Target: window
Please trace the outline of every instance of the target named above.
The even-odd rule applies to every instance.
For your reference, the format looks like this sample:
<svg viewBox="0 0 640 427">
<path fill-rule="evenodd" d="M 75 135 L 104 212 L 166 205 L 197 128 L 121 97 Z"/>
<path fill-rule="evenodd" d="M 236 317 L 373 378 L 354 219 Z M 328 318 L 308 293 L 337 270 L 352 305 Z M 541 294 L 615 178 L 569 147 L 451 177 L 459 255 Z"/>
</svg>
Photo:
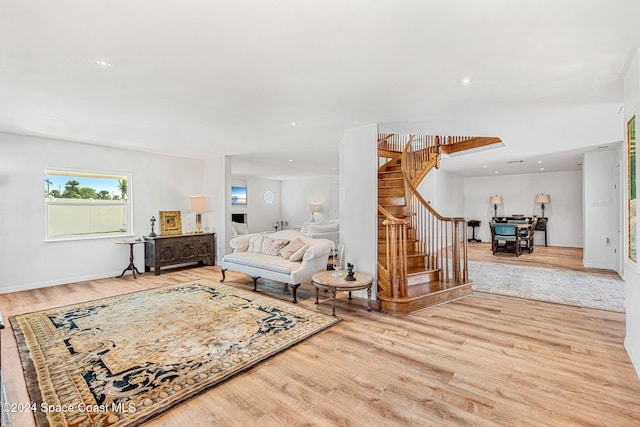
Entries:
<svg viewBox="0 0 640 427">
<path fill-rule="evenodd" d="M 131 221 L 130 174 L 111 174 L 84 172 L 65 170 L 44 170 L 44 196 L 46 208 L 46 221 L 47 239 L 51 240 L 96 237 L 110 237 L 124 235 L 130 235 Z"/>
</svg>

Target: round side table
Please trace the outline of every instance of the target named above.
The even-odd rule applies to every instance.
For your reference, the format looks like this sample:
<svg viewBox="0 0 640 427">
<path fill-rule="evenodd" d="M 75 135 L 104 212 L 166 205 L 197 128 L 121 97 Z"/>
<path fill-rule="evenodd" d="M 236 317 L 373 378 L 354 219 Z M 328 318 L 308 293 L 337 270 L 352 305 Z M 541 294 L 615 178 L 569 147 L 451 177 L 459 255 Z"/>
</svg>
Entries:
<svg viewBox="0 0 640 427">
<path fill-rule="evenodd" d="M 316 299 L 315 304 L 319 304 L 319 289 L 331 290 L 332 314 L 335 318 L 335 300 L 337 291 L 349 291 L 349 299 L 351 299 L 351 291 L 367 289 L 368 301 L 368 311 L 371 311 L 371 298 L 372 276 L 359 272 L 355 272 L 356 281 L 345 281 L 346 271 L 341 272 L 342 276 L 334 276 L 335 271 L 328 270 L 314 274 L 312 278 L 312 282 L 316 288 Z"/>
</svg>

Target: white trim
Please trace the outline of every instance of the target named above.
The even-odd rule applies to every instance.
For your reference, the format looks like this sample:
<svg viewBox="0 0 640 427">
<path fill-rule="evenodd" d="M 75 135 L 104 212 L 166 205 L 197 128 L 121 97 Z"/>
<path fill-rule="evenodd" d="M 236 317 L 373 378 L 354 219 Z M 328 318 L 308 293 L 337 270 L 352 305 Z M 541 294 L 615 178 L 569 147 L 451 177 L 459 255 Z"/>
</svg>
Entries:
<svg viewBox="0 0 640 427">
<path fill-rule="evenodd" d="M 46 197 L 43 198 L 44 220 L 45 221 L 43 242 L 50 242 L 115 238 L 132 237 L 134 228 L 133 217 L 133 173 L 82 169 L 52 166 L 52 167 L 45 166 L 42 175 L 43 181 L 46 179 L 47 175 L 89 177 L 112 179 L 118 179 L 125 176 L 127 180 L 127 199 L 119 199 L 115 204 L 113 200 L 108 203 L 98 199 L 88 199 L 84 202 L 73 202 L 62 199 L 55 199 L 51 200 Z M 76 205 L 89 206 L 104 204 L 111 206 L 126 206 L 127 210 L 127 230 L 118 232 L 107 233 L 77 234 L 58 236 L 49 236 L 49 211 L 48 207 L 52 205 Z"/>
<path fill-rule="evenodd" d="M 639 378 L 640 378 L 640 355 L 636 354 L 633 349 L 633 345 L 630 342 L 628 338 L 625 338 L 624 342 L 624 346 L 628 354 L 632 364 Z"/>
<path fill-rule="evenodd" d="M 80 276 L 64 278 L 48 281 L 9 286 L 3 286 L 0 290 L 0 294 L 30 290 L 53 286 L 70 284 L 80 282 L 109 278 L 114 278 L 119 275 L 120 275 L 121 271 L 114 271 L 105 273 Z"/>
</svg>

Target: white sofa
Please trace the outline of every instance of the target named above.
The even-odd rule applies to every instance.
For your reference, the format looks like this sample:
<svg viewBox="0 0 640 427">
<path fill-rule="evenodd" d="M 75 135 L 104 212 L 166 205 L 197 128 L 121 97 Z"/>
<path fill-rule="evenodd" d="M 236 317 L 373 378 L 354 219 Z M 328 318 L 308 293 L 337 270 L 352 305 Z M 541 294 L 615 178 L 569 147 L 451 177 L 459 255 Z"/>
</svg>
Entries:
<svg viewBox="0 0 640 427">
<path fill-rule="evenodd" d="M 334 247 L 338 246 L 340 239 L 340 230 L 339 220 L 332 220 L 328 221 L 324 221 L 304 222 L 300 232 L 312 238 L 321 238 L 330 240 L 334 243 Z"/>
<path fill-rule="evenodd" d="M 254 291 L 257 291 L 257 278 L 264 278 L 286 283 L 292 288 L 293 303 L 297 303 L 296 292 L 301 283 L 310 282 L 313 275 L 318 272 L 326 270 L 329 255 L 333 248 L 333 244 L 331 240 L 311 238 L 295 230 L 284 230 L 279 232 L 269 233 L 256 233 L 238 236 L 232 239 L 229 243 L 234 252 L 224 256 L 222 262 L 222 283 L 225 279 L 225 270 L 232 270 L 250 275 L 254 280 Z M 285 251 L 288 247 L 293 248 L 297 246 L 301 246 L 294 254 Z M 279 250 L 278 247 L 284 241 L 289 242 Z M 292 259 L 284 259 L 290 254 Z M 295 256 L 301 260 L 292 260 Z M 277 253 L 273 253 L 274 249 L 278 249 Z"/>
</svg>

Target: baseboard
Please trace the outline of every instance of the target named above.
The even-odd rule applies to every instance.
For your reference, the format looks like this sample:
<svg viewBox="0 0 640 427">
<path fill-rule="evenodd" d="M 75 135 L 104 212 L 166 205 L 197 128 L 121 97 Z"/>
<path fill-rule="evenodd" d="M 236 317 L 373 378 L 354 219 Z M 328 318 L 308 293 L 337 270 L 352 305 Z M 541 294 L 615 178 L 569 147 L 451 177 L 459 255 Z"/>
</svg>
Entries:
<svg viewBox="0 0 640 427">
<path fill-rule="evenodd" d="M 624 341 L 624 346 L 629 356 L 633 366 L 639 378 L 640 378 L 640 355 L 636 354 L 634 350 L 627 336 Z"/>
<path fill-rule="evenodd" d="M 616 267 L 616 266 L 610 263 L 591 263 L 585 262 L 584 257 L 583 260 L 583 265 L 585 268 L 589 268 L 602 269 L 611 270 L 615 271 Z"/>
<path fill-rule="evenodd" d="M 0 288 L 0 294 L 30 290 L 60 285 L 93 280 L 117 277 L 122 271 L 115 271 L 113 272 L 109 272 L 92 275 L 81 276 L 57 279 L 49 281 L 24 284 Z"/>
</svg>

